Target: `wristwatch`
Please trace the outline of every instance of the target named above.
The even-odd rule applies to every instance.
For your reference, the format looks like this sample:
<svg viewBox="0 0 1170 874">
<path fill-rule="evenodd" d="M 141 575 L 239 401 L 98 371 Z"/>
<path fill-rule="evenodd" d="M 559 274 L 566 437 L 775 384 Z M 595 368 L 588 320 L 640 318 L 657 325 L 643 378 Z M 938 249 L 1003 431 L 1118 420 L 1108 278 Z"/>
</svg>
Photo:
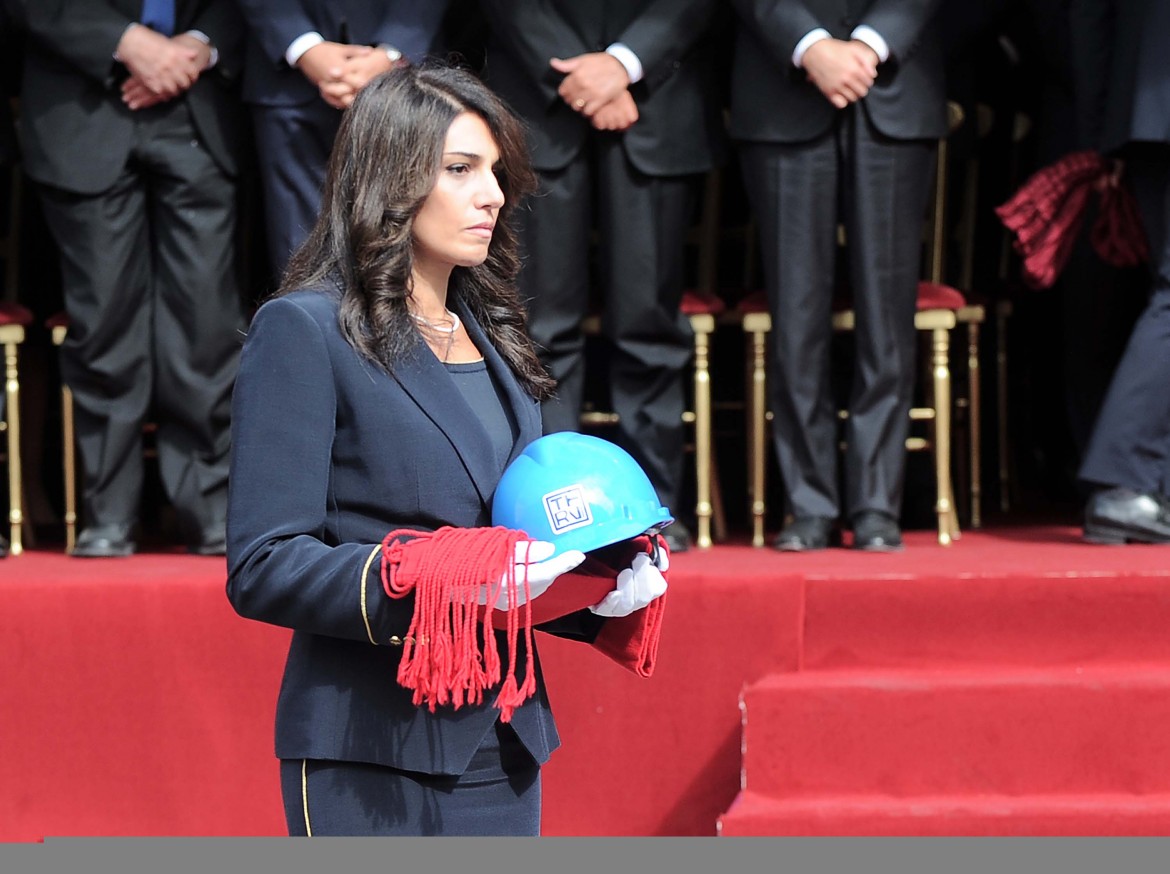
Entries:
<svg viewBox="0 0 1170 874">
<path fill-rule="evenodd" d="M 395 65 L 404 59 L 401 51 L 390 45 L 383 42 L 376 47 L 385 52 L 392 65 Z"/>
</svg>

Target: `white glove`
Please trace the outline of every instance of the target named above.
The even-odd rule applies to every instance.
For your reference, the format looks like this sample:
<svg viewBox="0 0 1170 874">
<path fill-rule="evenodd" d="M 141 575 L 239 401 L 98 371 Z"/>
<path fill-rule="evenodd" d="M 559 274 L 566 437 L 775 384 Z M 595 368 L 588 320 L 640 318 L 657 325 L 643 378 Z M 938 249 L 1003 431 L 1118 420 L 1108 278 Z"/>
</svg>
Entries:
<svg viewBox="0 0 1170 874">
<path fill-rule="evenodd" d="M 534 599 L 545 592 L 559 576 L 573 569 L 584 561 L 586 555 L 580 551 L 572 550 L 553 556 L 556 548 L 553 543 L 544 541 L 520 541 L 515 547 L 516 607 L 524 604 L 526 600 Z M 507 611 L 510 605 L 506 574 L 493 586 L 481 585 L 478 602 L 482 607 L 491 599 L 496 610 Z M 524 583 L 527 574 L 528 594 L 526 598 Z"/>
<path fill-rule="evenodd" d="M 620 617 L 627 616 L 646 606 L 666 592 L 667 582 L 659 568 L 647 553 L 639 553 L 633 560 L 631 567 L 621 571 L 617 577 L 617 587 L 600 602 L 589 608 L 594 614 L 605 617 Z M 659 551 L 661 565 L 668 565 L 665 551 Z"/>
</svg>

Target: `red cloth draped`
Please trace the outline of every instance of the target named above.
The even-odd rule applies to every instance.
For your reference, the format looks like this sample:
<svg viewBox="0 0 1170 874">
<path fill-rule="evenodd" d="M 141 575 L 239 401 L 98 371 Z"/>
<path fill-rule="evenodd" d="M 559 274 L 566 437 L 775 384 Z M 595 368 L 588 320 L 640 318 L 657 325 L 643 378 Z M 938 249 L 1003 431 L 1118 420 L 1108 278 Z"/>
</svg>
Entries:
<svg viewBox="0 0 1170 874">
<path fill-rule="evenodd" d="M 500 612 L 493 605 L 499 593 L 495 580 L 508 591 L 513 605 L 521 587 L 528 596 L 527 581 L 516 574 L 515 549 L 528 535 L 502 527 L 461 529 L 445 527 L 433 532 L 393 530 L 383 539 L 381 574 L 384 591 L 392 598 L 415 597 L 414 610 L 397 673 L 397 682 L 413 691 L 413 703 L 434 710 L 440 705 L 482 704 L 485 691 L 501 684 L 495 703 L 506 723 L 516 708 L 536 691 L 532 634 L 534 626 L 599 603 L 613 587 L 619 570 L 630 566 L 638 552 L 652 554 L 655 547 L 648 536 L 636 537 L 590 553 L 577 569 L 561 576 L 540 596 Z M 608 619 L 594 644 L 599 651 L 645 678 L 653 672 L 666 595 L 628 617 Z M 494 635 L 481 633 L 484 624 L 507 633 L 508 664 L 504 669 Z M 516 677 L 516 643 L 523 633 L 527 657 L 523 680 Z M 484 585 L 489 585 L 488 606 L 477 604 Z M 658 537 L 658 548 L 666 549 L 665 541 Z"/>
</svg>

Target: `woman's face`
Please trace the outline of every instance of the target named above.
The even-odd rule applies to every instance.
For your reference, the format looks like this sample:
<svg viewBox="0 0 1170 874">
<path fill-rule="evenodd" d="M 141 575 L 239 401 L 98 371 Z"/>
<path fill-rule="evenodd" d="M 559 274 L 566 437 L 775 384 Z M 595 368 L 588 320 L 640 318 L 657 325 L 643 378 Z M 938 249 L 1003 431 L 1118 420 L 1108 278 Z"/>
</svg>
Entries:
<svg viewBox="0 0 1170 874">
<path fill-rule="evenodd" d="M 483 119 L 475 113 L 463 112 L 454 119 L 447 133 L 437 180 L 413 223 L 415 269 L 462 267 L 479 265 L 486 259 L 493 231 L 504 197 L 495 172 L 500 156 L 495 140 Z"/>
</svg>

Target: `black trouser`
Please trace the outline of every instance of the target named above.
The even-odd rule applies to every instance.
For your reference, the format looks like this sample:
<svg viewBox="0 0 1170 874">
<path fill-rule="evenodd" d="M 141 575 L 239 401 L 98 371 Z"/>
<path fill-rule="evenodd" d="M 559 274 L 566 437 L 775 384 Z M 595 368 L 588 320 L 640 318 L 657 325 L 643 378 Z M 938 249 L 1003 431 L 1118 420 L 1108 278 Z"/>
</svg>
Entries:
<svg viewBox="0 0 1170 874">
<path fill-rule="evenodd" d="M 840 113 L 834 128 L 816 140 L 797 144 L 749 143 L 742 147 L 743 174 L 760 233 L 764 275 L 772 323 L 768 386 L 773 417 L 772 436 L 789 506 L 794 515 L 834 518 L 874 509 L 897 517 L 901 512 L 909 415 L 917 366 L 914 320 L 925 212 L 936 146 L 934 140 L 894 140 L 877 133 L 861 108 L 854 106 Z M 847 284 L 857 323 L 853 333 L 855 360 L 846 427 L 844 507 L 838 492 L 838 411 L 831 384 L 832 307 L 836 288 L 837 222 L 845 224 L 848 254 Z"/>
<path fill-rule="evenodd" d="M 601 134 L 563 170 L 541 172 L 541 189 L 524 212 L 522 235 L 526 258 L 519 282 L 529 310 L 531 334 L 558 385 L 557 397 L 542 406 L 546 432 L 578 429 L 585 384 L 584 338 L 579 328 L 593 298 L 601 305 L 602 332 L 610 345 L 608 381 L 611 406 L 620 419 L 616 441 L 641 464 L 663 504 L 678 514 L 679 487 L 683 469 L 685 370 L 693 352 L 693 335 L 680 307 L 684 286 L 685 242 L 702 176 L 650 177 L 630 165 L 617 135 Z M 597 275 L 591 271 L 590 233 L 595 224 L 598 234 Z M 601 293 L 591 293 L 595 282 Z"/>
<path fill-rule="evenodd" d="M 1170 347 L 1170 164 L 1170 145 L 1150 146 L 1126 156 L 1125 177 L 1137 199 L 1150 248 L 1151 294 L 1147 306 L 1136 323 L 1101 408 L 1079 476 L 1084 483 L 1097 486 L 1123 486 L 1143 492 L 1170 494 Z"/>
<path fill-rule="evenodd" d="M 236 262 L 236 186 L 198 141 L 184 102 L 141 111 L 133 151 L 122 174 L 111 188 L 93 196 L 40 186 L 46 221 L 61 253 L 63 294 L 71 328 L 62 350 L 62 377 L 73 392 L 78 442 L 82 462 L 84 525 L 132 526 L 137 521 L 143 481 L 143 425 L 151 413 L 157 424 L 157 450 L 162 483 L 178 514 L 183 535 L 192 545 L 223 537 L 230 440 L 230 399 L 244 326 Z"/>
<path fill-rule="evenodd" d="M 319 212 L 321 191 L 329 158 L 342 113 L 319 99 L 306 104 L 287 106 L 252 106 L 252 115 L 261 180 L 269 261 L 275 279 L 279 279 L 291 255 L 307 237 Z"/>
</svg>

